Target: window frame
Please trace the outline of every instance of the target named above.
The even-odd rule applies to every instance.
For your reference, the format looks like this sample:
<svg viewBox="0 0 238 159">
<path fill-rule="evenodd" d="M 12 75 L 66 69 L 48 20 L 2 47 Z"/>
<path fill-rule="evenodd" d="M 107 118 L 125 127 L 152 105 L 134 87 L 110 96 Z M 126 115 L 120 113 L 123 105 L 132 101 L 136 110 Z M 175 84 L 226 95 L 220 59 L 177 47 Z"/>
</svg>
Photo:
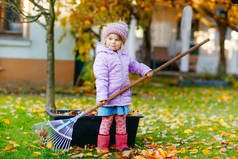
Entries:
<svg viewBox="0 0 238 159">
<path fill-rule="evenodd" d="M 21 17 L 19 18 L 20 30 L 21 31 L 16 31 L 10 30 L 6 28 L 5 29 L 6 19 L 5 21 L 6 13 L 6 6 L 4 5 L 0 5 L 0 17 L 1 15 L 0 22 L 0 37 L 23 37 L 23 25 L 24 24 L 20 23 L 21 20 L 22 22 L 22 18 Z M 23 6 L 23 1 L 20 1 L 20 5 L 22 9 Z M 2 0 L 5 2 L 6 2 L 6 0 Z M 13 22 L 16 23 L 18 22 Z"/>
</svg>

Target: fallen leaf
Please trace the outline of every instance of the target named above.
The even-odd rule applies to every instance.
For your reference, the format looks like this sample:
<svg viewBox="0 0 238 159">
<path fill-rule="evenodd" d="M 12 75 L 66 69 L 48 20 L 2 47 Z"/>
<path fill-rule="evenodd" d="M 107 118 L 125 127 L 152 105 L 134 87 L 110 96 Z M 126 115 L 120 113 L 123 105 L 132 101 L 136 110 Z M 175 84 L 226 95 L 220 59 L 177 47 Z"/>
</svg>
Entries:
<svg viewBox="0 0 238 159">
<path fill-rule="evenodd" d="M 3 122 L 6 124 L 10 124 L 10 121 L 7 119 L 3 119 Z"/>
<path fill-rule="evenodd" d="M 84 153 L 79 153 L 81 154 L 76 154 L 71 156 L 71 158 L 79 158 L 77 157 L 82 158 L 84 155 Z"/>
<path fill-rule="evenodd" d="M 189 134 L 193 132 L 191 129 L 188 129 L 184 130 L 185 135 L 186 134 Z"/>
<path fill-rule="evenodd" d="M 28 144 L 28 147 L 35 148 L 39 149 L 38 148 L 38 147 L 34 145 L 30 144 L 29 146 Z"/>
<path fill-rule="evenodd" d="M 58 155 L 57 153 L 51 153 L 51 155 L 55 156 L 59 156 Z"/>
<path fill-rule="evenodd" d="M 35 152 L 33 153 L 36 158 L 38 156 L 41 155 L 41 152 Z"/>
<path fill-rule="evenodd" d="M 208 149 L 205 149 L 201 151 L 206 155 L 212 154 L 211 153 Z"/>
<path fill-rule="evenodd" d="M 100 155 L 104 154 L 108 152 L 107 150 L 104 150 L 98 147 L 96 148 L 96 152 L 99 156 Z"/>
<path fill-rule="evenodd" d="M 1 150 L 6 151 L 13 149 L 11 148 L 14 148 L 14 145 L 8 145 L 3 149 Z"/>
<path fill-rule="evenodd" d="M 90 157 L 94 155 L 91 153 L 86 153 L 85 152 L 84 157 Z"/>
<path fill-rule="evenodd" d="M 166 158 L 167 154 L 167 152 L 160 148 L 159 147 L 158 151 L 160 155 L 164 158 Z"/>
<path fill-rule="evenodd" d="M 130 158 L 131 152 L 133 151 L 128 150 L 130 151 L 126 151 L 122 152 L 122 155 L 120 155 L 124 158 Z"/>
<path fill-rule="evenodd" d="M 35 143 L 41 143 L 41 140 L 36 140 L 31 143 L 37 144 Z"/>
<path fill-rule="evenodd" d="M 16 149 L 12 149 L 11 152 L 17 152 L 17 150 Z"/>
<path fill-rule="evenodd" d="M 193 149 L 189 150 L 190 152 L 191 153 L 198 153 L 198 149 Z"/>
<path fill-rule="evenodd" d="M 46 147 L 50 149 L 54 146 L 53 145 L 51 141 L 47 142 L 47 143 Z"/>
</svg>

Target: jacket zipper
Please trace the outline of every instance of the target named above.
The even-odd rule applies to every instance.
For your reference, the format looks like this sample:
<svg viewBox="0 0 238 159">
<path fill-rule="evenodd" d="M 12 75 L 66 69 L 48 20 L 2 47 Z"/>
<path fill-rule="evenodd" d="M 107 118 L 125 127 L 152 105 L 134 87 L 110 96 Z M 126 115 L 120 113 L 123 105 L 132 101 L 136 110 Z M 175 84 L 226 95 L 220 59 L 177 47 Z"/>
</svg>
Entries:
<svg viewBox="0 0 238 159">
<path fill-rule="evenodd" d="M 117 54 L 120 61 L 121 67 L 122 83 L 120 87 L 120 91 L 122 89 L 122 85 L 123 85 L 125 77 L 124 79 L 124 71 L 123 64 L 121 58 L 121 56 L 118 52 Z M 121 102 L 121 98 L 122 98 L 120 94 L 120 104 Z"/>
</svg>

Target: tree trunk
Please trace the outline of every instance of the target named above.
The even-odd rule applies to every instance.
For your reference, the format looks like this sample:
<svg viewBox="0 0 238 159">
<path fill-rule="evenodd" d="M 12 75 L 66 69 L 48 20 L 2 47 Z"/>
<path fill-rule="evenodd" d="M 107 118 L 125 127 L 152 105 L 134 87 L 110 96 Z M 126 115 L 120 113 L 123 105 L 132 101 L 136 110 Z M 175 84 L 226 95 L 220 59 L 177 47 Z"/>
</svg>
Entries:
<svg viewBox="0 0 238 159">
<path fill-rule="evenodd" d="M 226 64 L 225 49 L 225 45 L 224 45 L 226 33 L 227 31 L 227 27 L 223 25 L 218 23 L 219 31 L 219 36 L 220 34 L 219 39 L 220 51 L 220 55 L 218 67 L 218 74 L 222 76 L 226 74 Z"/>
<path fill-rule="evenodd" d="M 144 33 L 142 48 L 141 52 L 142 54 L 143 64 L 144 62 L 147 66 L 151 66 L 151 43 L 150 39 L 151 41 L 150 30 L 151 25 L 149 22 L 149 25 L 145 28 Z"/>
<path fill-rule="evenodd" d="M 54 26 L 55 18 L 54 5 L 55 1 L 53 0 L 51 0 L 50 3 L 50 15 L 47 20 L 48 20 L 47 23 L 47 40 L 46 38 L 47 44 L 47 73 L 46 92 L 46 108 L 48 111 L 51 110 L 55 111 L 56 107 L 55 106 L 55 78 L 54 55 Z"/>
</svg>

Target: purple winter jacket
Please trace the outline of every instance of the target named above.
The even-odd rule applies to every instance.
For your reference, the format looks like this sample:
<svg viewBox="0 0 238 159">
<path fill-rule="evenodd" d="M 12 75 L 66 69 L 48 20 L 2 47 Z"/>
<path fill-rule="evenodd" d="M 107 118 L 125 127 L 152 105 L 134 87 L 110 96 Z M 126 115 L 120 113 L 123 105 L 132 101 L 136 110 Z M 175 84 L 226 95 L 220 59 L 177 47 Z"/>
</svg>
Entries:
<svg viewBox="0 0 238 159">
<path fill-rule="evenodd" d="M 102 43 L 98 43 L 96 49 L 96 58 L 94 62 L 93 69 L 94 75 L 96 79 L 96 104 L 100 101 L 105 100 L 112 95 L 130 84 L 129 76 L 129 72 L 131 73 L 140 74 L 143 76 L 152 69 L 149 68 L 149 67 L 142 63 L 139 63 L 131 58 L 130 57 L 127 50 L 123 47 L 123 49 L 119 50 L 116 52 L 110 49 L 105 47 Z M 132 90 L 130 89 L 119 95 L 110 101 L 105 104 L 104 106 L 122 106 L 129 105 L 131 104 L 131 100 Z"/>
</svg>

